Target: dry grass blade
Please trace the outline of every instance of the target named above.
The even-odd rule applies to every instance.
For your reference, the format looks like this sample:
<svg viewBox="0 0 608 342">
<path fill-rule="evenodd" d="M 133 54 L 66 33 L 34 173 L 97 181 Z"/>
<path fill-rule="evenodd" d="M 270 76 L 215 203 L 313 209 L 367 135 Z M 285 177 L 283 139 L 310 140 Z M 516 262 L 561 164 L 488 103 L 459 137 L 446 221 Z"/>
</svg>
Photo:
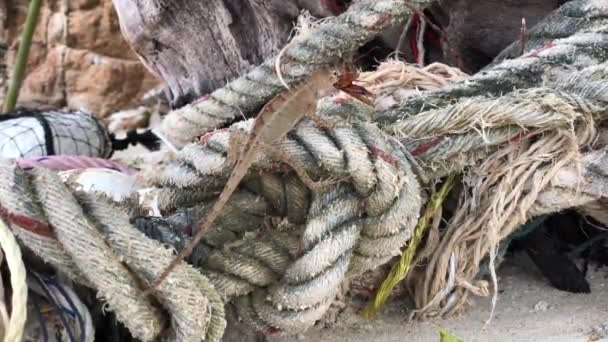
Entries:
<svg viewBox="0 0 608 342">
<path fill-rule="evenodd" d="M 208 215 L 193 239 L 179 254 L 163 272 L 157 281 L 147 290 L 146 294 L 158 287 L 173 269 L 183 260 L 188 257 L 220 214 L 229 199 L 238 186 L 256 157 L 260 147 L 266 144 L 270 144 L 280 139 L 291 130 L 300 119 L 307 115 L 314 115 L 319 92 L 329 89 L 335 81 L 332 73 L 326 70 L 320 70 L 315 73 L 305 82 L 299 86 L 286 91 L 278 95 L 265 105 L 255 120 L 250 137 L 225 186 Z"/>
</svg>

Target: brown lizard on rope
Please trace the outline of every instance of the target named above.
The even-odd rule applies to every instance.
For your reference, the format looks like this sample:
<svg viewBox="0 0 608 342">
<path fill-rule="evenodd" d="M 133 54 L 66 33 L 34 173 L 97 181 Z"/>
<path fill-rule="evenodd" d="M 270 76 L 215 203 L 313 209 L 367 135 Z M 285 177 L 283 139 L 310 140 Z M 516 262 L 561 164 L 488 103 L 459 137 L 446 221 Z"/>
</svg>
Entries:
<svg viewBox="0 0 608 342">
<path fill-rule="evenodd" d="M 261 148 L 265 144 L 270 144 L 280 139 L 290 130 L 305 116 L 314 116 L 319 93 L 329 89 L 337 83 L 336 75 L 328 70 L 321 70 L 312 74 L 310 78 L 299 86 L 289 89 L 278 95 L 266 104 L 256 118 L 248 140 L 240 157 L 237 161 L 233 170 L 225 186 L 201 227 L 192 240 L 178 255 L 163 272 L 156 282 L 145 292 L 146 295 L 158 287 L 171 271 L 183 260 L 190 255 L 195 247 L 217 218 L 253 162 Z"/>
</svg>

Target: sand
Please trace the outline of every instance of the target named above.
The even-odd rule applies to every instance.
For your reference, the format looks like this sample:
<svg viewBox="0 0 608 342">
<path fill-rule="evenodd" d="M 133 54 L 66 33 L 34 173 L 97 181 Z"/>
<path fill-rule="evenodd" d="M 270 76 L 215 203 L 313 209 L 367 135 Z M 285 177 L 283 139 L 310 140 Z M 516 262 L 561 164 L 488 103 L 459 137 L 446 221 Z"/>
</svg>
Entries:
<svg viewBox="0 0 608 342">
<path fill-rule="evenodd" d="M 490 298 L 475 298 L 473 305 L 461 316 L 449 319 L 438 319 L 425 322 L 407 322 L 408 303 L 392 301 L 375 321 L 367 321 L 357 314 L 354 305 L 349 306 L 339 317 L 335 326 L 329 329 L 311 328 L 307 333 L 294 337 L 269 337 L 270 342 L 303 341 L 319 342 L 350 341 L 399 342 L 412 341 L 416 342 L 439 341 L 438 327 L 443 327 L 456 336 L 467 342 L 480 341 L 500 342 L 505 341 L 541 341 L 564 342 L 608 341 L 608 336 L 591 338 L 597 328 L 605 325 L 605 332 L 608 333 L 608 270 L 591 267 L 587 277 L 591 286 L 591 294 L 574 294 L 557 290 L 551 287 L 526 256 L 519 255 L 505 262 L 499 271 L 499 287 L 500 293 L 493 321 L 483 330 L 484 322 L 490 317 Z"/>
</svg>

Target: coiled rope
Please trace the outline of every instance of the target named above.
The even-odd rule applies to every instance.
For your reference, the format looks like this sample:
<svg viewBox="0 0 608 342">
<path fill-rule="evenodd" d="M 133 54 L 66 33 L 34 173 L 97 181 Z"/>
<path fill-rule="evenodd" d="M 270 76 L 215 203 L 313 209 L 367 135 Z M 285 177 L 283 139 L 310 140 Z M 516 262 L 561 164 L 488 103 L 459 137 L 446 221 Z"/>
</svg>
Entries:
<svg viewBox="0 0 608 342">
<path fill-rule="evenodd" d="M 488 95 L 497 97 L 516 89 L 525 89 L 539 86 L 561 74 L 579 70 L 582 68 L 599 64 L 606 60 L 606 52 L 608 48 L 608 41 L 606 37 L 606 25 L 608 25 L 608 14 L 605 4 L 602 0 L 574 1 L 567 2 L 528 31 L 526 50 L 522 56 L 516 55 L 521 48 L 518 41 L 507 48 L 489 65 L 470 78 L 436 91 L 421 92 L 418 96 L 410 96 L 394 108 L 377 112 L 374 121 L 384 127 L 410 116 L 416 115 L 427 108 L 443 108 L 460 99 Z"/>
<path fill-rule="evenodd" d="M 377 113 L 354 102 L 343 103 L 329 96 L 320 102 L 318 115 L 330 118 L 341 117 L 345 121 L 332 128 L 320 127 L 307 120 L 302 121 L 283 141 L 269 147 L 217 223 L 189 260 L 200 272 L 184 264 L 172 273 L 156 295 L 159 305 L 141 295 L 141 289 L 155 279 L 172 259 L 172 251 L 136 230 L 126 212 L 92 195 L 71 192 L 57 177 L 45 170 L 22 171 L 11 160 L 0 164 L 0 201 L 4 215 L 22 244 L 76 281 L 97 289 L 135 336 L 145 341 L 158 337 L 167 319 L 161 312 L 161 307 L 170 313 L 169 339 L 183 341 L 220 340 L 224 327 L 224 304 L 254 329 L 266 332 L 280 331 L 290 333 L 307 329 L 326 312 L 341 283 L 396 256 L 412 234 L 425 195 L 421 185 L 448 173 L 481 165 L 482 178 L 470 177 L 474 189 L 493 191 L 516 185 L 499 204 L 482 196 L 465 206 L 452 222 L 440 246 L 460 253 L 475 252 L 472 262 L 458 258 L 459 301 L 466 299 L 466 290 L 479 290 L 481 284 L 471 284 L 481 259 L 524 218 L 560 206 L 550 206 L 543 194 L 567 188 L 551 182 L 560 171 L 577 165 L 581 149 L 588 148 L 596 135 L 597 123 L 606 118 L 608 35 L 606 31 L 608 8 L 598 0 L 575 0 L 563 6 L 549 22 L 566 15 L 580 18 L 573 34 L 534 57 L 501 62 L 486 72 L 493 77 L 492 70 L 511 69 L 500 87 L 519 88 L 502 96 L 461 90 L 483 80 L 483 75 L 449 89 L 426 93 L 422 98 L 445 101 L 436 108 L 419 113 L 411 103 L 419 98 L 408 98 L 393 109 Z M 158 174 L 159 205 L 164 213 L 187 208 L 202 218 L 231 171 L 230 157 L 251 126 L 251 119 L 211 133 L 202 144 L 186 144 L 175 160 Z M 272 73 L 269 62 L 247 75 L 254 80 L 270 80 L 272 91 L 242 78 L 215 92 L 213 98 L 174 113 L 166 122 L 165 133 L 182 134 L 187 140 L 236 119 L 238 107 L 248 114 L 281 88 Z M 384 13 L 408 13 L 400 1 L 363 1 L 339 20 L 355 20 L 373 31 Z M 435 296 L 445 288 L 440 281 L 449 275 L 443 253 L 433 254 L 428 275 L 422 278 L 420 308 L 446 299 Z M 319 181 L 330 178 L 336 183 L 324 191 L 310 191 L 310 180 Z M 284 75 L 289 84 L 305 74 L 302 68 L 290 67 Z M 577 206 L 604 196 L 603 192 L 589 192 L 577 197 Z M 478 224 L 502 227 L 484 239 Z M 319 33 L 313 33 L 306 39 L 341 46 Z M 450 249 L 459 239 L 477 239 L 474 244 Z M 336 55 L 318 54 L 306 57 L 321 63 Z M 268 218 L 287 218 L 290 224 L 277 224 Z M 250 95 L 227 95 L 240 84 L 240 91 Z M 469 236 L 456 229 L 461 222 Z M 570 66 L 571 76 L 558 70 Z M 131 215 L 137 213 L 137 206 L 130 206 Z"/>
<path fill-rule="evenodd" d="M 275 207 L 267 214 L 293 218 L 298 223 L 299 215 L 283 211 L 291 204 L 298 209 L 309 207 L 307 219 L 300 239 L 305 253 L 301 255 L 273 250 L 267 239 L 275 233 L 259 229 L 259 223 L 249 225 L 243 223 L 252 221 L 242 217 L 229 218 L 231 210 L 225 213 L 224 223 L 218 223 L 217 231 L 237 231 L 217 246 L 215 233 L 211 231 L 200 247 L 207 250 L 191 261 L 209 278 L 217 289 L 227 297 L 240 296 L 232 301 L 242 319 L 261 331 L 301 331 L 320 318 L 320 314 L 304 315 L 312 308 L 325 312 L 328 306 L 325 301 L 335 294 L 341 281 L 384 263 L 397 252 L 409 237 L 420 208 L 415 177 L 409 171 L 410 179 L 401 180 L 393 174 L 383 176 L 394 160 L 409 167 L 411 158 L 401 154 L 405 149 L 388 147 L 386 142 L 394 141 L 369 122 L 354 122 L 351 127 L 345 126 L 326 132 L 310 122 L 302 122 L 277 146 L 258 162 L 258 172 L 245 182 L 244 191 L 253 191 Z M 430 118 L 443 116 L 444 135 L 448 143 L 441 143 L 419 155 L 421 166 L 433 179 L 447 172 L 445 168 L 433 175 L 434 165 L 446 166 L 453 172 L 503 153 L 508 146 L 525 131 L 528 136 L 548 135 L 539 144 L 545 143 L 556 151 L 569 150 L 549 133 L 570 130 L 574 125 L 582 127 L 575 137 L 582 146 L 594 137 L 594 122 L 606 119 L 603 89 L 582 87 L 576 93 L 573 87 L 579 77 L 599 69 L 607 70 L 605 64 L 574 74 L 569 82 L 560 80 L 562 87 L 571 91 L 541 88 L 515 92 L 497 99 L 471 99 L 442 110 L 436 110 L 405 120 L 402 124 L 416 134 L 414 127 L 426 127 Z M 232 126 L 230 131 L 220 131 L 210 137 L 206 145 L 188 145 L 168 169 L 161 182 L 169 197 L 174 201 L 176 192 L 197 188 L 217 177 L 217 156 L 228 154 L 230 134 L 238 135 L 240 123 Z M 288 164 L 313 178 L 331 175 L 335 179 L 349 179 L 351 186 L 340 183 L 329 191 L 315 194 L 309 205 L 304 204 L 303 185 L 295 186 L 292 178 L 278 178 L 263 172 L 274 169 L 270 161 L 289 154 Z M 357 229 L 355 217 L 361 201 L 367 189 L 391 189 L 379 192 L 389 200 L 397 193 L 394 189 L 400 182 L 412 184 L 399 193 L 397 202 L 389 208 L 378 207 L 379 216 L 404 224 L 404 233 L 392 228 L 391 220 L 377 220 L 379 225 Z M 466 149 L 458 142 L 472 135 L 478 123 L 487 125 L 481 138 L 473 140 L 480 145 L 468 144 L 467 157 L 453 159 L 458 152 Z M 243 252 L 239 248 L 250 249 L 252 244 L 262 244 L 261 249 L 282 262 L 271 267 L 268 260 L 251 252 Z M 320 104 L 320 112 L 336 110 L 335 102 L 325 98 Z M 188 183 L 171 184 L 174 174 L 187 175 Z M 349 199 L 348 195 L 350 186 L 358 190 L 359 196 Z M 257 232 L 239 238 L 238 229 Z M 343 253 L 353 248 L 354 257 L 346 259 Z M 365 135 L 377 131 L 375 137 L 356 139 Z M 315 278 L 321 272 L 318 265 L 323 265 L 324 277 Z M 357 145 L 358 141 L 374 141 L 368 145 Z M 385 180 L 392 180 L 392 185 L 380 185 Z M 376 167 L 367 168 L 369 158 Z M 451 135 L 460 135 L 462 139 L 450 139 Z M 292 281 L 299 286 L 286 286 Z M 204 218 L 204 209 L 197 214 Z M 471 215 L 471 222 L 480 216 Z M 574 161 L 566 157 L 562 162 Z M 366 218 L 363 222 L 377 221 Z M 292 265 L 285 265 L 292 258 Z M 339 228 L 345 222 L 350 224 Z"/>
<path fill-rule="evenodd" d="M 563 17 L 571 18 L 568 32 L 558 32 L 552 37 L 563 38 L 554 40 L 552 46 L 534 56 L 526 56 L 500 63 L 473 79 L 437 92 L 429 92 L 420 99 L 416 97 L 410 98 L 422 102 L 429 96 L 436 96 L 444 101 L 441 109 L 429 111 L 410 117 L 406 114 L 412 107 L 408 99 L 393 109 L 375 114 L 348 104 L 344 112 L 349 115 L 372 118 L 383 124 L 394 123 L 384 126 L 386 131 L 407 143 L 410 151 L 415 151 L 425 163 L 425 178 L 430 179 L 474 165 L 508 143 L 554 130 L 571 129 L 575 122 L 586 123 L 587 131 L 583 131 L 573 140 L 583 144 L 594 136 L 594 120 L 603 118 L 602 92 L 606 84 L 599 68 L 592 67 L 574 75 L 580 79 L 585 75 L 596 74 L 597 82 L 587 82 L 587 86 L 572 80 L 565 82 L 559 71 L 570 66 L 573 70 L 605 61 L 608 41 L 605 31 L 606 6 L 595 1 L 574 1 L 563 7 L 537 29 L 531 31 L 532 36 L 550 27 Z M 203 184 L 206 193 L 212 191 L 213 177 L 208 177 L 209 171 L 202 168 L 205 152 L 216 156 L 205 165 L 218 165 L 228 139 L 217 131 L 207 145 L 212 152 L 194 151 L 195 147 L 187 146 L 188 154 L 197 156 L 191 160 L 178 158 L 181 165 L 168 169 L 166 177 L 159 184 L 168 189 L 177 186 L 180 190 L 200 188 Z M 289 165 L 314 175 L 325 168 L 331 168 L 334 157 L 321 154 L 329 149 L 322 143 L 323 136 L 312 131 L 298 134 L 299 128 L 279 145 L 295 145 L 294 140 L 302 144 L 309 150 L 298 155 L 296 148 L 286 149 L 277 155 L 290 156 Z M 501 97 L 493 97 L 492 88 L 482 86 L 484 81 L 494 85 L 499 90 L 547 85 L 542 88 L 516 91 Z M 340 107 L 331 103 L 318 111 L 321 116 L 337 115 Z M 163 202 L 174 204 L 182 194 L 169 190 L 168 200 Z M 453 106 L 445 104 L 461 97 L 464 99 Z M 342 167 L 333 176 L 337 178 L 344 176 Z M 562 164 L 572 160 L 572 156 L 563 156 Z M 283 303 L 276 301 L 274 308 L 283 308 Z M 438 96 L 451 92 L 459 96 Z M 394 118 L 390 121 L 380 120 L 383 116 Z M 433 276 L 440 280 L 445 271 Z M 244 301 L 253 306 L 256 302 L 252 299 Z M 341 151 L 349 149 L 340 143 Z M 476 276 L 474 270 L 466 279 Z M 240 314 L 251 314 L 253 308 Z M 306 142 L 307 136 L 316 137 Z M 507 231 L 518 226 L 514 223 Z M 430 302 L 430 297 L 420 305 Z M 546 140 L 554 145 L 557 141 Z M 539 163 L 530 169 L 539 168 Z M 594 49 L 588 47 L 592 41 Z M 470 97 L 477 92 L 478 97 Z M 471 215 L 471 220 L 478 216 Z"/>
</svg>

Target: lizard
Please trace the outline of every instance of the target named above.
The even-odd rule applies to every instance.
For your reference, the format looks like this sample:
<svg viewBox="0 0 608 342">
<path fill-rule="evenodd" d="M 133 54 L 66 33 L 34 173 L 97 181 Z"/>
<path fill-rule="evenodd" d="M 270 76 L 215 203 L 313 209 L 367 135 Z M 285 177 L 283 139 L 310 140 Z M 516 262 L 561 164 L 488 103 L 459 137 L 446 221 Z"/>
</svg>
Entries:
<svg viewBox="0 0 608 342">
<path fill-rule="evenodd" d="M 196 234 L 188 244 L 173 260 L 165 269 L 159 277 L 143 294 L 147 295 L 159 286 L 162 282 L 177 265 L 191 254 L 193 250 L 213 224 L 222 211 L 232 194 L 237 188 L 256 158 L 262 146 L 271 144 L 276 141 L 281 139 L 305 116 L 315 116 L 318 94 L 335 86 L 337 81 L 336 74 L 326 69 L 322 69 L 315 72 L 305 81 L 298 86 L 286 90 L 276 96 L 263 107 L 255 119 L 248 138 L 240 155 L 223 189 Z"/>
</svg>

